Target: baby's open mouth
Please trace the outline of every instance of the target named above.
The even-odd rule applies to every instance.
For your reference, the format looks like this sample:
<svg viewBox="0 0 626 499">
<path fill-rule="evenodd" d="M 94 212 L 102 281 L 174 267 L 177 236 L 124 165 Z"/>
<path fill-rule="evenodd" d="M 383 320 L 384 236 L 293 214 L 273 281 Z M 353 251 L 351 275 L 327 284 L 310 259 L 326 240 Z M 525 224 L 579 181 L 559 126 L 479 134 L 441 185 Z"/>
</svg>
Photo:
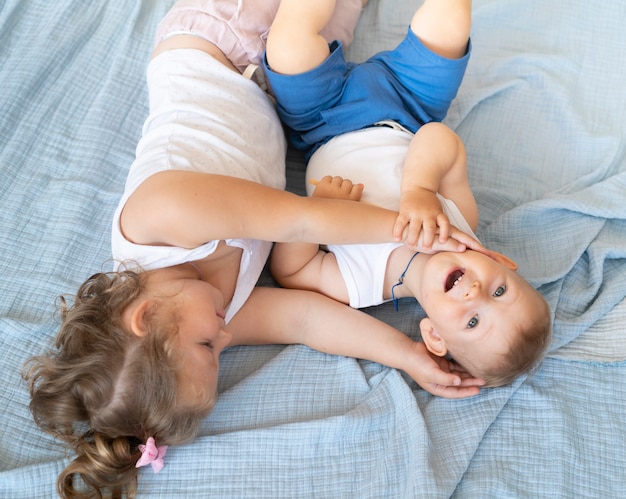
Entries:
<svg viewBox="0 0 626 499">
<path fill-rule="evenodd" d="M 464 271 L 460 269 L 458 269 L 451 271 L 445 282 L 445 292 L 447 292 L 460 283 L 464 275 Z"/>
</svg>

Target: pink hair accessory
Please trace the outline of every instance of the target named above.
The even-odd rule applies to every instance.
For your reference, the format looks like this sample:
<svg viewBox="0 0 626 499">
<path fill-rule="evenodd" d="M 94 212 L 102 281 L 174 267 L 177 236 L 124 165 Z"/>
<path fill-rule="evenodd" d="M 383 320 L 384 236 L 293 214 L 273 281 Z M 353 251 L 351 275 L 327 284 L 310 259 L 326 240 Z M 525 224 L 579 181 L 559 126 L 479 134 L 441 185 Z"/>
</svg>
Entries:
<svg viewBox="0 0 626 499">
<path fill-rule="evenodd" d="M 137 468 L 145 466 L 149 464 L 152 466 L 154 473 L 160 472 L 164 465 L 163 459 L 166 453 L 167 446 L 156 446 L 155 441 L 153 437 L 149 437 L 145 445 L 140 443 L 138 447 L 142 454 L 136 465 Z"/>
</svg>

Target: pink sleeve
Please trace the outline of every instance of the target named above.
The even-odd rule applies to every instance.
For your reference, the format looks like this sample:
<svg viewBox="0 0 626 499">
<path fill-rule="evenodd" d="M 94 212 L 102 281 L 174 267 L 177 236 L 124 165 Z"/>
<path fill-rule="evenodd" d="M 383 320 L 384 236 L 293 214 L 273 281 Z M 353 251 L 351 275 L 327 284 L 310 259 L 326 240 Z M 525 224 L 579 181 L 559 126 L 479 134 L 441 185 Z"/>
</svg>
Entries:
<svg viewBox="0 0 626 499">
<path fill-rule="evenodd" d="M 281 0 L 178 0 L 158 25 L 155 37 L 155 46 L 168 36 L 183 33 L 199 36 L 219 47 L 230 60 L 242 73 L 250 63 L 260 65 L 264 51 L 268 32 Z M 350 45 L 362 8 L 361 0 L 337 0 L 335 10 L 331 19 L 322 34 L 327 41 L 339 40 L 346 46 Z"/>
<path fill-rule="evenodd" d="M 337 0 L 335 10 L 331 19 L 327 25 L 321 33 L 327 41 L 331 42 L 335 40 L 341 41 L 343 45 L 347 47 L 351 43 L 353 39 L 354 32 L 362 11 L 362 0 Z"/>
</svg>

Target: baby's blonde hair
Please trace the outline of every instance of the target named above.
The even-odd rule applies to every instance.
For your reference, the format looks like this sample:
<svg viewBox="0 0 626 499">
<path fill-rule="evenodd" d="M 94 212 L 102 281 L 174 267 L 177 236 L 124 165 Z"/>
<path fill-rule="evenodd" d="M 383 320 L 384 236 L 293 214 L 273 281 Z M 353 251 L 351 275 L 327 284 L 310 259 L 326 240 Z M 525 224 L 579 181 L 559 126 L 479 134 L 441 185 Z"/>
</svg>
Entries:
<svg viewBox="0 0 626 499">
<path fill-rule="evenodd" d="M 122 311 L 144 291 L 144 274 L 125 270 L 113 273 L 99 273 L 89 278 L 79 289 L 72 306 L 68 308 L 63 297 L 61 309 L 62 324 L 56 340 L 56 349 L 47 354 L 31 358 L 24 366 L 23 376 L 28 381 L 31 397 L 30 408 L 36 423 L 45 431 L 62 440 L 76 453 L 76 457 L 60 475 L 57 482 L 58 494 L 64 498 L 102 497 L 103 492 L 108 491 L 116 498 L 124 493 L 131 498 L 136 494 L 138 473 L 136 463 L 140 456 L 138 445 L 153 436 L 158 446 L 178 444 L 191 440 L 196 435 L 201 421 L 210 410 L 215 400 L 208 400 L 199 407 L 190 407 L 177 400 L 178 387 L 175 324 L 157 309 L 149 310 L 149 334 L 141 338 L 125 330 L 122 321 Z M 79 475 L 90 490 L 74 488 L 74 478 Z"/>
</svg>

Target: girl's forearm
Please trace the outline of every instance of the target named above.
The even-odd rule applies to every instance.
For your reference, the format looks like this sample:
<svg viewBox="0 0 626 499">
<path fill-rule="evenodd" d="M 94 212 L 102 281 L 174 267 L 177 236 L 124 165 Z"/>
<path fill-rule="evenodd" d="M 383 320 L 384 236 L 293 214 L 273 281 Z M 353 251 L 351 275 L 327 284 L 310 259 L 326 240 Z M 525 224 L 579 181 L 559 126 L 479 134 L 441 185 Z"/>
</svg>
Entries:
<svg viewBox="0 0 626 499">
<path fill-rule="evenodd" d="M 232 345 L 253 344 L 304 344 L 316 350 L 331 354 L 369 360 L 407 372 L 418 384 L 433 394 L 451 398 L 471 396 L 478 393 L 481 382 L 473 378 L 462 379 L 460 375 L 441 368 L 429 355 L 423 343 L 414 341 L 396 329 L 366 314 L 314 292 L 306 291 L 256 287 L 246 304 L 228 325 L 233 337 Z"/>
<path fill-rule="evenodd" d="M 295 241 L 310 242 L 316 242 L 320 244 L 369 244 L 393 242 L 393 227 L 398 212 L 359 202 L 333 199 L 306 198 L 306 205 L 302 210 L 300 233 L 290 235 Z"/>
<path fill-rule="evenodd" d="M 313 295 L 308 298 L 312 312 L 307 315 L 305 324 L 303 328 L 301 342 L 312 348 L 326 353 L 351 357 L 373 361 L 394 368 L 405 369 L 411 361 L 412 346 L 414 341 L 396 329 L 381 321 L 365 313 L 319 295 Z"/>
<path fill-rule="evenodd" d="M 352 201 L 304 197 L 249 181 L 231 177 L 184 171 L 165 171 L 148 178 L 129 199 L 122 214 L 121 224 L 126 238 L 138 244 L 160 244 L 192 248 L 211 240 L 244 238 L 283 242 L 302 242 L 328 244 L 377 243 L 393 241 L 392 229 L 397 213 L 386 209 Z"/>
<path fill-rule="evenodd" d="M 233 345 L 258 344 L 303 344 L 325 353 L 371 360 L 396 368 L 404 368 L 413 343 L 411 339 L 394 328 L 364 313 L 316 292 L 281 288 L 256 287 L 245 305 L 228 326 L 233 338 Z"/>
</svg>

